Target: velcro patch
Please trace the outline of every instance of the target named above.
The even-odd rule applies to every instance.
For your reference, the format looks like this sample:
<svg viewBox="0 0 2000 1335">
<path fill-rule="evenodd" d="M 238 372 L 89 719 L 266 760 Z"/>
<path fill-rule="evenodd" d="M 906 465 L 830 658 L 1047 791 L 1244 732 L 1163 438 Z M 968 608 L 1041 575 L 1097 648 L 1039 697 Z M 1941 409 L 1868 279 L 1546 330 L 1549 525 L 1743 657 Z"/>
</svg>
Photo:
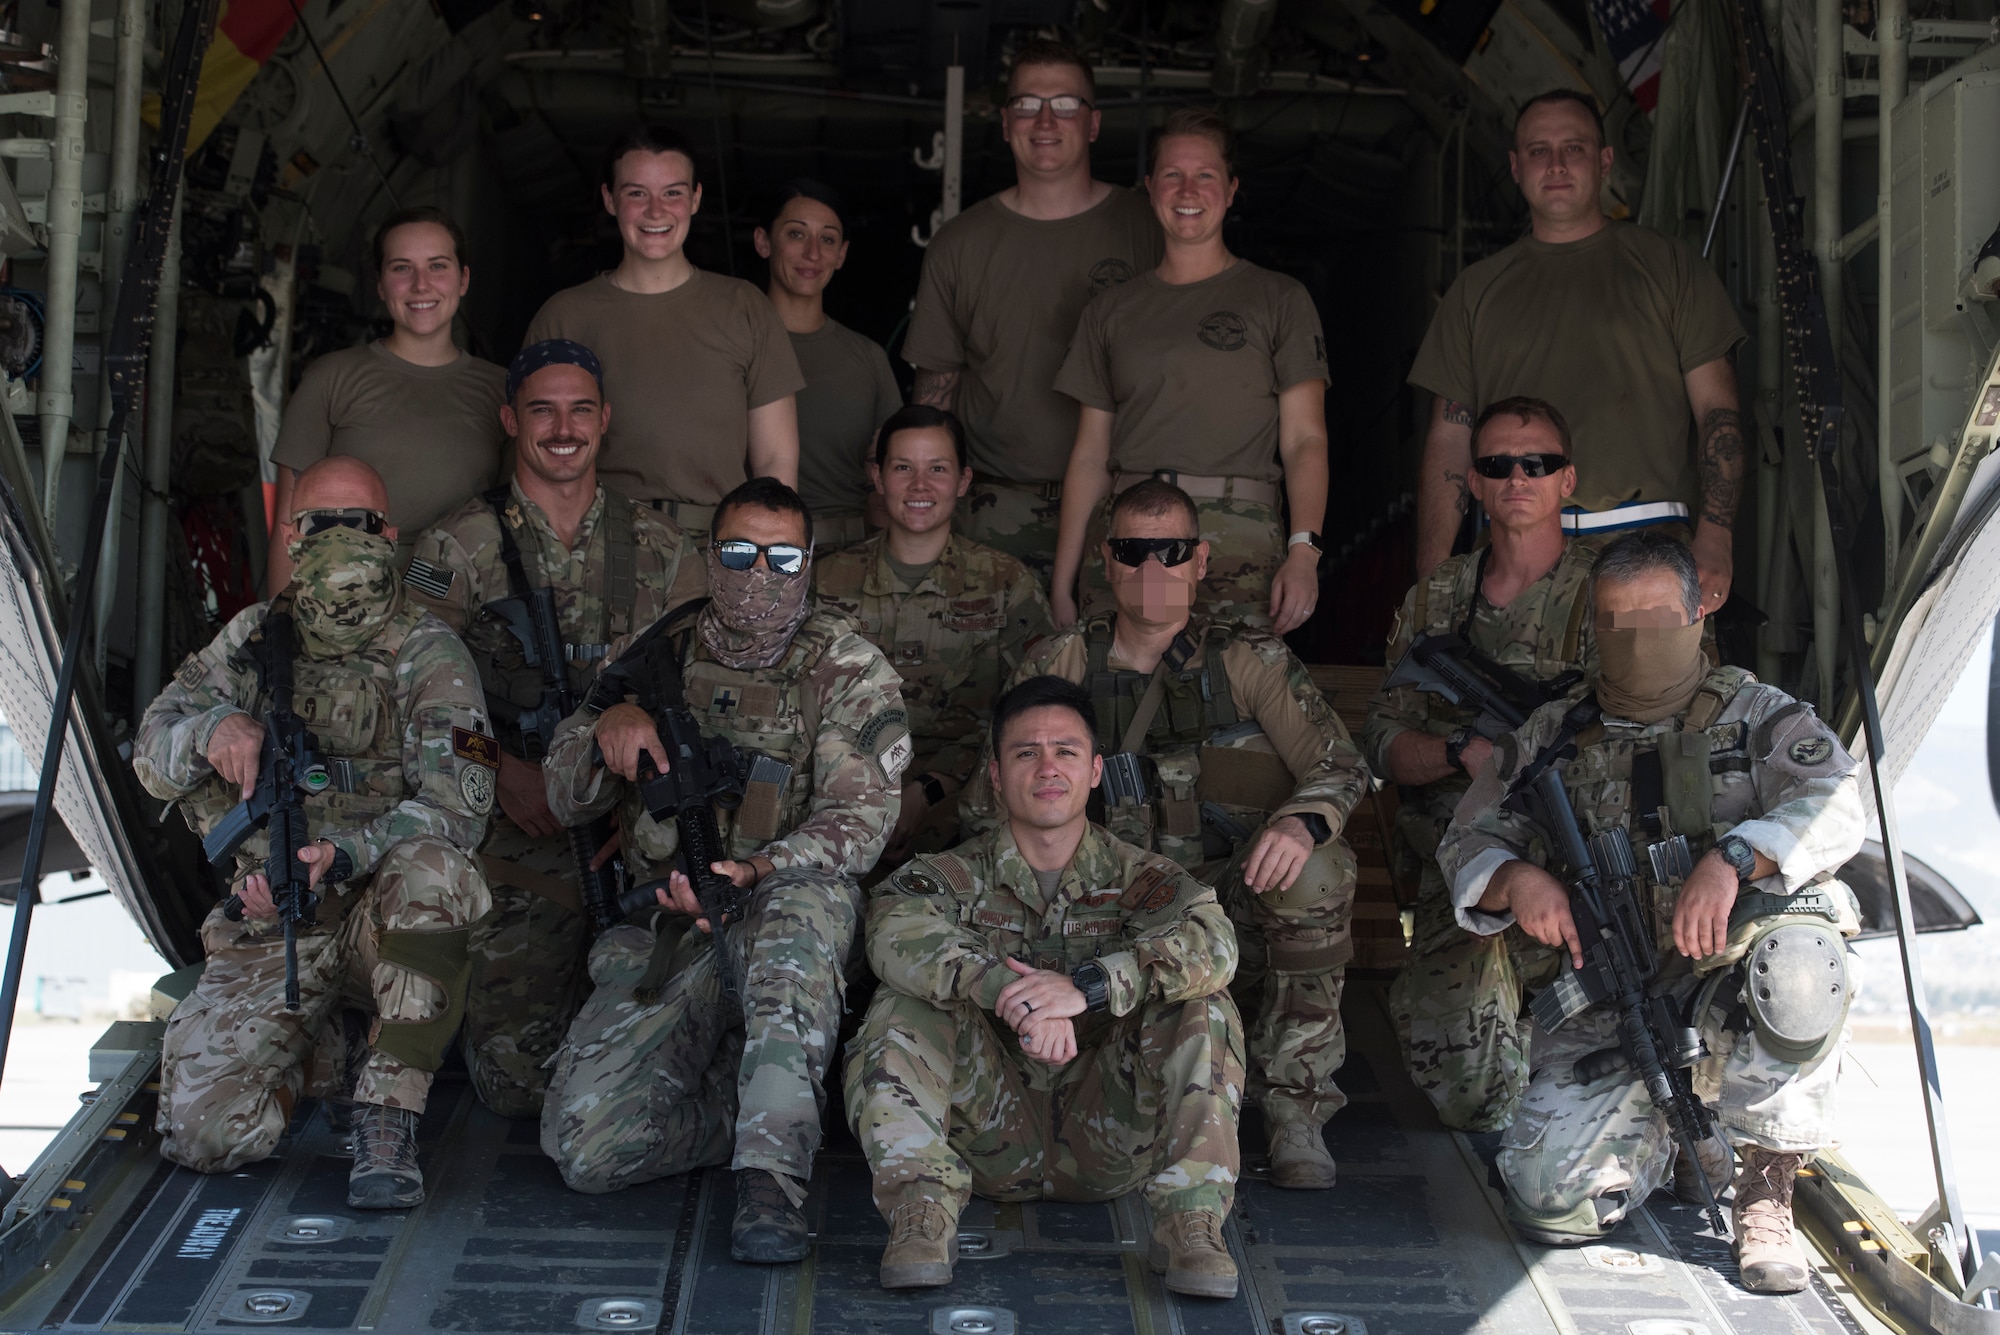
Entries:
<svg viewBox="0 0 2000 1335">
<path fill-rule="evenodd" d="M 198 688 L 206 675 L 206 668 L 197 654 L 190 654 L 184 661 L 175 674 L 175 681 L 185 689 L 192 690 Z"/>
<path fill-rule="evenodd" d="M 942 893 L 942 888 L 937 881 L 920 872 L 908 872 L 898 877 L 893 886 L 902 892 L 915 895 L 934 896 Z"/>
<path fill-rule="evenodd" d="M 1091 889 L 1085 892 L 1079 899 L 1079 904 L 1089 908 L 1100 908 L 1117 900 L 1124 891 L 1116 886 Z"/>
<path fill-rule="evenodd" d="M 1800 766 L 1811 767 L 1823 764 L 1833 755 L 1833 743 L 1826 736 L 1812 735 L 1800 739 L 1792 744 L 1788 751 L 1789 758 Z"/>
<path fill-rule="evenodd" d="M 1105 919 L 1065 920 L 1062 933 L 1066 936 L 1081 936 L 1092 937 L 1117 935 L 1123 930 L 1124 924 L 1120 919 L 1104 918 Z"/>
<path fill-rule="evenodd" d="M 481 764 L 472 764 L 462 768 L 460 772 L 461 791 L 470 810 L 482 815 L 490 811 L 495 797 L 495 771 Z"/>
<path fill-rule="evenodd" d="M 1018 932 L 1022 930 L 1025 924 L 1021 918 L 992 909 L 981 908 L 973 910 L 973 921 L 981 926 L 1011 930 Z"/>
<path fill-rule="evenodd" d="M 975 888 L 974 881 L 970 871 L 960 859 L 948 854 L 930 858 L 931 866 L 938 871 L 954 889 L 961 894 L 972 894 Z"/>
<path fill-rule="evenodd" d="M 1157 863 L 1147 865 L 1124 894 L 1120 902 L 1131 912 L 1155 912 L 1165 907 L 1173 901 L 1176 872 Z"/>
<path fill-rule="evenodd" d="M 880 711 L 864 723 L 858 731 L 857 739 L 860 746 L 872 754 L 878 754 L 887 744 L 883 736 L 894 728 L 901 727 L 907 732 L 908 712 L 900 707 Z"/>
<path fill-rule="evenodd" d="M 449 597 L 457 572 L 448 567 L 439 565 L 420 559 L 412 559 L 403 576 L 404 584 L 421 595 L 441 600 Z"/>
<path fill-rule="evenodd" d="M 493 770 L 498 770 L 500 766 L 500 750 L 497 740 L 491 736 L 459 727 L 454 727 L 452 735 L 452 749 L 454 755 Z"/>
</svg>

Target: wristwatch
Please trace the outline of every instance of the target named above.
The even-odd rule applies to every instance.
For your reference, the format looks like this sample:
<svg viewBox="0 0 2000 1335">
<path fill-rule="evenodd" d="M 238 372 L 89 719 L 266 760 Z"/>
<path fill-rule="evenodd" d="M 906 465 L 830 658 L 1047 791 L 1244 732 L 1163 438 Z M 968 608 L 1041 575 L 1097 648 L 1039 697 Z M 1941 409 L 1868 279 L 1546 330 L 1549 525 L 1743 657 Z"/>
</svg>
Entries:
<svg viewBox="0 0 2000 1335">
<path fill-rule="evenodd" d="M 1108 1009 L 1108 977 L 1100 963 L 1092 959 L 1077 967 L 1069 976 L 1072 983 L 1084 995 L 1087 1013 L 1101 1013 Z"/>
<path fill-rule="evenodd" d="M 1317 552 L 1324 553 L 1324 545 L 1320 533 L 1303 530 L 1289 534 L 1287 544 L 1288 548 L 1303 543 L 1309 545 Z"/>
<path fill-rule="evenodd" d="M 1747 885 L 1755 879 L 1756 853 L 1748 841 L 1733 833 L 1723 837 L 1715 846 L 1718 853 L 1735 871 L 1740 885 Z"/>
<path fill-rule="evenodd" d="M 1464 726 L 1449 734 L 1446 740 L 1444 755 L 1447 763 L 1455 769 L 1468 773 L 1463 763 L 1463 753 L 1478 733 L 1470 726 Z"/>
</svg>

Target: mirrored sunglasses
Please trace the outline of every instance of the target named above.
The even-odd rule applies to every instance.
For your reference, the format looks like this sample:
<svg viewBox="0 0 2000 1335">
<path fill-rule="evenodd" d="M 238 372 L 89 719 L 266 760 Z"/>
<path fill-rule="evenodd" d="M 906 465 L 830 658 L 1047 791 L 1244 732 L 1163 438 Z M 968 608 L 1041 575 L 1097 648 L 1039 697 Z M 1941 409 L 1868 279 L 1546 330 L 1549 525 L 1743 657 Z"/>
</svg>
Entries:
<svg viewBox="0 0 2000 1335">
<path fill-rule="evenodd" d="M 1019 119 L 1031 119 L 1038 116 L 1045 104 L 1057 119 L 1072 119 L 1086 109 L 1094 109 L 1094 104 L 1079 95 L 1060 95 L 1049 97 L 1027 94 L 1021 94 L 1008 99 L 1006 104 L 1010 112 Z"/>
<path fill-rule="evenodd" d="M 747 571 L 754 567 L 760 554 L 765 556 L 768 567 L 775 572 L 790 576 L 799 574 L 804 569 L 807 553 L 805 548 L 790 544 L 761 545 L 744 540 L 714 542 L 713 549 L 721 566 L 730 571 Z"/>
</svg>

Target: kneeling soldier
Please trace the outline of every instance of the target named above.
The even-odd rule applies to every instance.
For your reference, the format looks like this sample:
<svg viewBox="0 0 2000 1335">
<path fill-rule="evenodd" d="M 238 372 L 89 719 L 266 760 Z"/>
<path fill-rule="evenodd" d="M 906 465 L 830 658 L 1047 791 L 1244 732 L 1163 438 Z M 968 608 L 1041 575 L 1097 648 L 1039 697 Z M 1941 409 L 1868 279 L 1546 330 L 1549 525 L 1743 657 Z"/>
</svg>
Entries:
<svg viewBox="0 0 2000 1335">
<path fill-rule="evenodd" d="M 357 1115 L 348 1201 L 356 1208 L 406 1208 L 424 1199 L 414 1134 L 434 1076 L 464 1012 L 469 928 L 489 908 L 488 889 L 473 858 L 493 803 L 499 751 L 487 725 L 472 660 L 448 626 L 400 598 L 394 528 L 384 524 L 388 501 L 380 478 L 364 462 L 334 455 L 303 472 L 280 530 L 295 564 L 290 584 L 272 603 L 250 606 L 186 663 L 144 715 L 135 743 L 133 767 L 154 796 L 183 802 L 186 816 L 204 835 L 253 792 L 270 759 L 263 751 L 278 659 L 292 660 L 292 714 L 317 737 L 319 760 L 299 777 L 310 843 L 298 849 L 319 899 L 316 914 L 297 923 L 297 1004 L 287 1006 L 286 948 L 264 868 L 269 835 L 259 830 L 239 846 L 232 882 L 239 900 L 213 910 L 200 929 L 207 961 L 199 986 L 174 1010 L 163 1043 L 159 1128 L 165 1158 L 202 1172 L 228 1172 L 271 1153 L 305 1088 L 308 1059 L 322 1076 L 344 1062 Z M 333 1014 L 344 993 L 373 1005 L 366 1032 L 345 1034 Z M 272 641 L 290 626 L 296 642 Z"/>
<path fill-rule="evenodd" d="M 1173 1292 L 1227 1298 L 1237 1292 L 1237 1273 L 1221 1235 L 1238 1176 L 1237 1121 L 1244 1075 L 1242 1025 L 1225 989 L 1237 961 L 1234 931 L 1211 890 L 1163 858 L 1119 841 L 1087 820 L 1086 804 L 1102 773 L 1086 690 L 1058 678 L 1038 677 L 1012 688 L 996 705 L 989 782 L 1006 799 L 1008 817 L 997 829 L 948 853 L 920 857 L 881 886 L 871 900 L 867 956 L 883 983 L 849 1052 L 845 1075 L 847 1110 L 872 1169 L 874 1201 L 892 1227 L 880 1274 L 885 1288 L 948 1284 L 957 1253 L 955 1224 L 970 1192 L 1002 1200 L 1102 1201 L 1142 1186 L 1155 1217 L 1150 1261 Z"/>
<path fill-rule="evenodd" d="M 1116 836 L 1165 855 L 1214 888 L 1240 939 L 1243 960 L 1231 993 L 1246 1012 L 1251 1089 L 1266 1118 L 1272 1185 L 1297 1189 L 1331 1189 L 1337 1172 L 1321 1128 L 1347 1101 L 1333 1080 L 1346 1055 L 1341 1009 L 1357 868 L 1340 830 L 1368 784 L 1368 770 L 1339 720 L 1286 644 L 1266 631 L 1191 614 L 1208 555 L 1193 500 L 1168 483 L 1148 479 L 1115 498 L 1102 554 L 1119 608 L 1114 616 L 1092 617 L 1058 634 L 1024 664 L 1015 679 L 1047 672 L 1086 686 L 1098 738 L 1106 748 L 1103 823 Z M 969 830 L 982 832 L 1006 814 L 978 771 L 960 806 Z"/>
<path fill-rule="evenodd" d="M 1700 1032 L 1703 1046 L 1686 1078 L 1742 1161 L 1735 1181 L 1734 1239 L 1743 1285 L 1756 1292 L 1798 1292 L 1811 1274 L 1793 1236 L 1792 1179 L 1816 1151 L 1834 1142 L 1833 1105 L 1850 978 L 1842 938 L 1859 930 L 1850 892 L 1832 874 L 1859 850 L 1865 827 L 1853 760 L 1808 706 L 1734 668 L 1709 669 L 1701 650 L 1701 587 L 1690 549 L 1668 535 L 1643 531 L 1619 539 L 1603 551 L 1592 575 L 1601 673 L 1595 698 L 1546 705 L 1496 745 L 1494 763 L 1470 788 L 1438 850 L 1463 925 L 1494 934 L 1513 921 L 1582 970 L 1597 934 L 1579 934 L 1568 887 L 1538 865 L 1558 835 L 1544 811 L 1532 819 L 1513 811 L 1509 793 L 1576 748 L 1559 775 L 1592 856 L 1613 875 L 1628 867 L 1638 895 L 1633 918 L 1653 924 L 1656 974 L 1644 991 Z M 1567 971 L 1535 1000 L 1529 1087 L 1497 1157 L 1511 1219 L 1525 1235 L 1555 1246 L 1600 1240 L 1668 1178 L 1676 1157 L 1675 1136 L 1621 1047 L 1620 1012 Z M 1728 1156 L 1712 1139 L 1699 1146 L 1711 1183 L 1727 1176 Z"/>
<path fill-rule="evenodd" d="M 570 826 L 618 808 L 626 858 L 637 881 L 667 875 L 654 928 L 622 924 L 599 937 L 588 962 L 596 990 L 567 1033 L 543 1106 L 541 1143 L 572 1188 L 597 1193 L 728 1161 L 738 1173 L 732 1256 L 754 1264 L 803 1260 L 810 1245 L 801 1206 L 820 1138 L 824 1074 L 841 1016 L 845 969 L 858 920 L 858 878 L 874 864 L 892 827 L 911 744 L 894 670 L 846 621 L 809 607 L 810 519 L 795 491 L 771 478 L 755 478 L 719 502 L 706 562 L 713 599 L 695 614 L 660 622 L 611 660 L 582 709 L 563 724 L 544 766 L 552 812 Z M 711 924 L 676 861 L 684 837 L 675 814 L 650 806 L 646 792 L 666 780 L 691 786 L 719 749 L 740 760 L 747 784 L 690 795 L 691 827 L 720 846 L 708 867 L 743 893 L 741 917 Z M 625 700 L 627 681 L 652 684 L 654 699 Z M 692 744 L 685 754 L 662 745 L 661 729 Z M 728 960 L 721 963 L 711 925 L 720 929 Z"/>
</svg>

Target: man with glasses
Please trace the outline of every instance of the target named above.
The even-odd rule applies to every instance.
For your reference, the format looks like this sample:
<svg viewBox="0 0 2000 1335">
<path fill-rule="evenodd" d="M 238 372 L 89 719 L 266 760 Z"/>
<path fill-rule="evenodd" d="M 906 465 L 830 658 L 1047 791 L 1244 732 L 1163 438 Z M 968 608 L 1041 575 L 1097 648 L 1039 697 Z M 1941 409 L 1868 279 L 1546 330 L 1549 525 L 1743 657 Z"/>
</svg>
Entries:
<svg viewBox="0 0 2000 1335">
<path fill-rule="evenodd" d="M 928 247 L 903 355 L 917 370 L 912 400 L 955 411 L 965 424 L 976 481 L 958 524 L 965 536 L 1007 552 L 1048 580 L 1056 544 L 1061 484 L 1077 428 L 1078 404 L 1052 387 L 1083 308 L 1094 294 L 1156 267 L 1163 249 L 1160 229 L 1143 194 L 1092 178 L 1089 149 L 1101 129 L 1092 69 L 1075 50 L 1058 42 L 1037 39 L 1022 48 L 1011 67 L 1002 129 L 1016 164 L 1017 184 L 969 208 L 941 228 Z"/>
<path fill-rule="evenodd" d="M 150 794 L 181 803 L 189 823 L 204 834 L 255 790 L 260 775 L 271 689 L 253 656 L 289 613 L 294 637 L 293 710 L 316 735 L 327 782 L 303 796 L 311 843 L 298 851 L 321 903 L 297 934 L 299 1005 L 286 1006 L 285 942 L 264 870 L 269 836 L 255 831 L 239 848 L 230 882 L 235 897 L 210 913 L 200 929 L 207 963 L 196 989 L 177 1006 L 163 1040 L 159 1129 L 165 1158 L 204 1173 L 229 1172 L 270 1155 L 304 1094 L 350 1099 L 354 1148 L 347 1202 L 362 1209 L 403 1209 L 424 1199 L 414 1134 L 431 1085 L 464 1012 L 468 929 L 489 907 L 487 887 L 474 857 L 493 803 L 498 756 L 471 659 L 451 628 L 402 598 L 386 491 L 374 469 L 351 456 L 330 456 L 302 472 L 279 530 L 294 564 L 290 583 L 273 601 L 244 609 L 209 645 L 191 655 L 143 716 L 134 744 L 134 770 Z M 372 1017 L 345 1033 L 335 1014 L 344 994 L 371 998 Z M 351 1089 L 307 1077 L 345 1069 Z"/>
<path fill-rule="evenodd" d="M 1333 1080 L 1346 1055 L 1339 1003 L 1352 944 L 1350 932 L 1356 865 L 1340 831 L 1370 781 L 1365 763 L 1302 664 L 1274 634 L 1242 624 L 1192 615 L 1195 592 L 1209 559 L 1193 499 L 1176 487 L 1151 478 L 1118 495 L 1109 514 L 1109 536 L 1101 548 L 1118 611 L 1084 620 L 1060 633 L 1016 673 L 1016 680 L 1047 672 L 1088 687 L 1099 739 L 1106 750 L 1102 821 L 1113 835 L 1171 858 L 1216 889 L 1241 941 L 1242 961 L 1231 991 L 1247 1017 L 1250 1093 L 1264 1111 L 1274 1186 L 1330 1189 L 1336 1172 L 1321 1129 L 1347 1100 Z M 960 809 L 969 829 L 988 830 L 1006 815 L 981 766 Z"/>
<path fill-rule="evenodd" d="M 509 1117 L 538 1116 L 552 1058 L 588 987 L 584 966 L 591 933 L 572 843 L 549 809 L 540 762 L 549 737 L 538 733 L 534 715 L 544 703 L 545 677 L 539 653 L 531 659 L 520 637 L 538 590 L 550 591 L 569 685 L 580 700 L 612 641 L 707 593 L 705 561 L 671 519 L 598 483 L 596 462 L 611 415 L 595 353 L 569 340 L 544 340 L 521 350 L 507 371 L 507 400 L 498 415 L 515 448 L 513 481 L 465 502 L 420 539 L 404 579 L 405 592 L 461 633 L 474 659 L 500 742 L 497 811 L 480 854 L 495 906 L 473 929 L 472 976 L 463 1048 L 474 1087 L 486 1105 Z"/>
<path fill-rule="evenodd" d="M 1360 743 L 1373 771 L 1402 786 L 1398 833 L 1422 862 L 1411 954 L 1391 989 L 1390 1000 L 1408 1070 L 1447 1126 L 1470 1132 L 1498 1132 L 1514 1120 L 1529 1073 L 1521 995 L 1553 973 L 1554 955 L 1518 929 L 1479 937 L 1460 928 L 1434 854 L 1456 805 L 1493 750 L 1474 728 L 1476 710 L 1404 685 L 1376 695 Z M 1502 668 L 1557 694 L 1581 693 L 1596 670 L 1595 637 L 1590 624 L 1589 574 L 1596 555 L 1590 545 L 1566 538 L 1560 512 L 1576 485 L 1567 424 L 1554 405 L 1518 396 L 1489 405 L 1473 426 L 1471 490 L 1489 520 L 1489 544 L 1477 552 L 1450 557 L 1409 590 L 1391 633 L 1387 660 L 1393 669 L 1419 635 L 1454 634 Z"/>
<path fill-rule="evenodd" d="M 634 880 L 663 879 L 653 921 L 612 928 L 591 949 L 590 972 L 598 987 L 569 1030 L 544 1103 L 540 1141 L 572 1188 L 596 1193 L 724 1162 L 737 1170 L 737 1205 L 730 1238 L 735 1260 L 767 1264 L 801 1260 L 809 1248 L 803 1202 L 821 1132 L 825 1069 L 840 1021 L 846 964 L 858 920 L 858 879 L 874 865 L 895 820 L 912 744 L 896 675 L 881 654 L 839 617 L 815 612 L 808 600 L 811 520 L 796 492 L 772 478 L 756 478 L 731 491 L 718 505 L 707 561 L 712 600 L 692 613 L 662 620 L 612 656 L 636 655 L 646 679 L 675 681 L 704 734 L 738 747 L 746 777 L 740 804 L 714 811 L 725 855 L 711 867 L 746 893 L 741 920 L 707 925 L 687 878 L 675 869 L 678 829 L 650 817 L 635 782 L 676 762 L 652 713 L 597 686 L 583 708 L 564 723 L 545 766 L 551 809 L 569 825 L 616 810 Z M 709 925 L 719 927 L 740 996 L 726 998 Z"/>
</svg>

